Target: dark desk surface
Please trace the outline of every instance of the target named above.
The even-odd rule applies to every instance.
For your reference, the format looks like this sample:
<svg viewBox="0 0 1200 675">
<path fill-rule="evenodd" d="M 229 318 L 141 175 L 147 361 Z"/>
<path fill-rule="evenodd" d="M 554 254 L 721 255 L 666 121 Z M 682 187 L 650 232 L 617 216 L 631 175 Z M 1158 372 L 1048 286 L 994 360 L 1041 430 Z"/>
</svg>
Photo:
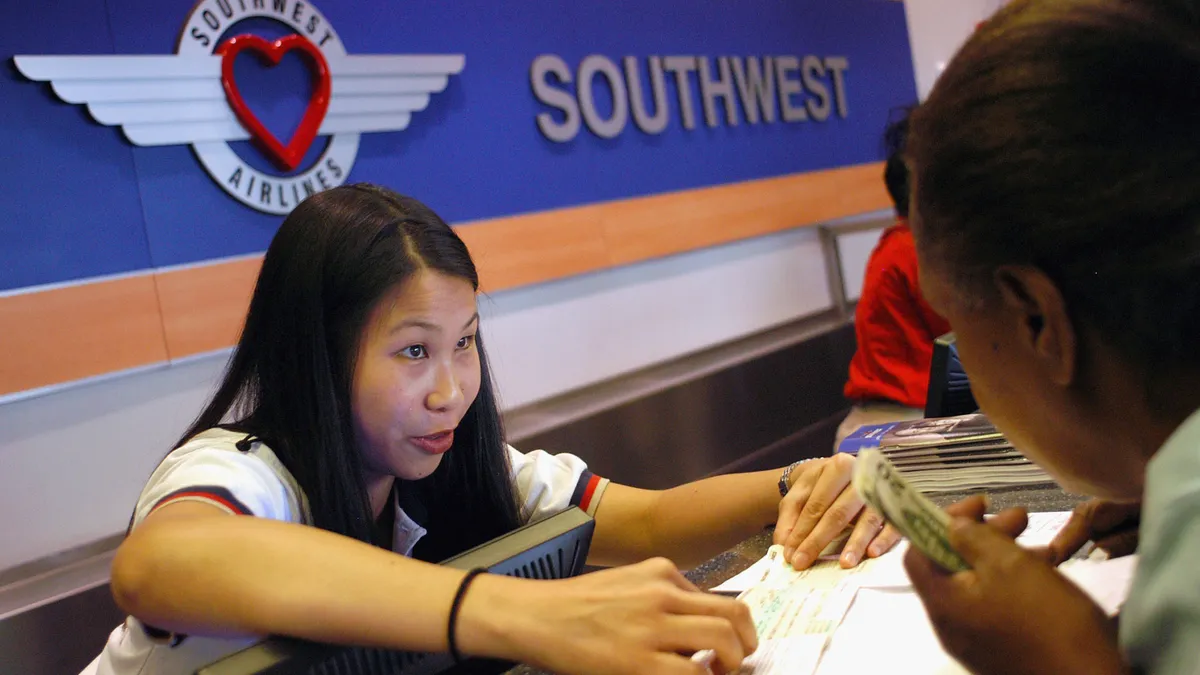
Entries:
<svg viewBox="0 0 1200 675">
<path fill-rule="evenodd" d="M 687 577 L 700 588 L 711 589 L 747 568 L 765 555 L 772 541 L 771 532 L 764 532 L 748 539 L 686 573 Z M 1070 511 L 1078 503 L 1087 499 L 1082 496 L 1067 494 L 1057 487 L 1045 487 L 1023 488 L 989 492 L 994 511 L 1020 506 L 1031 512 Z M 930 496 L 934 502 L 944 507 L 974 493 L 968 492 Z M 510 671 L 507 675 L 550 675 L 527 666 L 520 666 Z"/>
</svg>

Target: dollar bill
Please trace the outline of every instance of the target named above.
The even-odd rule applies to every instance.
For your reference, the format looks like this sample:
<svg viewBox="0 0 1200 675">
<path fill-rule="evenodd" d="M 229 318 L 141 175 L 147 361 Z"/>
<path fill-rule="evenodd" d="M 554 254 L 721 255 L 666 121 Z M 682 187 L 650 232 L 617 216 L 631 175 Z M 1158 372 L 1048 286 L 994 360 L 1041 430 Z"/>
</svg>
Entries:
<svg viewBox="0 0 1200 675">
<path fill-rule="evenodd" d="M 877 449 L 866 449 L 858 454 L 852 484 L 863 501 L 877 510 L 921 552 L 945 569 L 953 572 L 967 570 L 970 566 L 950 544 L 948 532 L 950 517 L 909 484 L 890 461 Z"/>
</svg>

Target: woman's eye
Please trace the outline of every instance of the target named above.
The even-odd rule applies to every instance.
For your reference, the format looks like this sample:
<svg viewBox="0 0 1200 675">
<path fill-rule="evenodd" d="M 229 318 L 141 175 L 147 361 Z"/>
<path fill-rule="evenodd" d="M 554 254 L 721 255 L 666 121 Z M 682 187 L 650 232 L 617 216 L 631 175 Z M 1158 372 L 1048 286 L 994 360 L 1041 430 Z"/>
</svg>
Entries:
<svg viewBox="0 0 1200 675">
<path fill-rule="evenodd" d="M 469 349 L 474 344 L 475 340 L 475 336 L 471 335 L 472 336 L 466 336 L 460 339 L 456 347 L 461 350 Z"/>
<path fill-rule="evenodd" d="M 401 350 L 398 354 L 410 359 L 419 359 L 423 358 L 427 355 L 425 347 L 422 345 L 412 345 Z"/>
</svg>

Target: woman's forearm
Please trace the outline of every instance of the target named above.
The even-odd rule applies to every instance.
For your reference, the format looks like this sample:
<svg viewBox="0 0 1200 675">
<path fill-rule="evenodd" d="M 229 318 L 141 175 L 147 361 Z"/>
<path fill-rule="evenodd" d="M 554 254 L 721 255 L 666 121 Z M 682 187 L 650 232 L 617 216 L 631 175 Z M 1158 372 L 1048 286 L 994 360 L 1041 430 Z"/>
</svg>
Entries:
<svg viewBox="0 0 1200 675">
<path fill-rule="evenodd" d="M 758 472 L 717 476 L 667 490 L 661 494 L 654 519 L 659 553 L 685 567 L 691 567 L 711 558 L 775 523 L 780 499 L 777 485 L 781 469 Z"/>
<path fill-rule="evenodd" d="M 625 564 L 656 556 L 669 558 L 684 569 L 707 560 L 775 523 L 780 499 L 777 487 L 781 469 L 759 472 L 716 476 L 662 491 L 641 490 L 619 485 L 610 485 L 600 504 L 589 563 L 608 565 Z"/>
<path fill-rule="evenodd" d="M 282 634 L 316 641 L 423 651 L 446 651 L 449 608 L 464 572 L 412 560 L 317 528 L 255 518 L 216 515 L 173 519 L 138 527 L 122 545 L 113 564 L 112 588 L 118 605 L 147 624 L 177 633 L 221 636 Z M 511 642 L 487 627 L 495 623 L 492 616 L 463 616 L 461 620 L 473 626 L 461 646 L 476 653 L 509 658 L 503 646 Z M 475 582 L 487 593 L 506 592 L 515 580 L 478 578 Z M 478 613 L 495 611 L 485 605 L 474 604 Z"/>
<path fill-rule="evenodd" d="M 286 635 L 315 641 L 418 651 L 447 651 L 449 608 L 465 574 L 461 571 L 420 562 L 315 528 L 255 518 L 189 511 L 213 507 L 182 503 L 163 507 L 183 516 L 164 519 L 153 513 L 122 545 L 114 562 L 112 587 L 121 607 L 154 627 L 193 635 Z M 726 672 L 734 672 L 756 643 L 749 611 L 742 603 L 697 592 L 670 562 L 661 559 L 564 580 L 538 581 L 488 574 L 477 576 L 463 597 L 454 632 L 462 654 L 524 662 L 550 671 L 582 675 L 659 672 L 690 665 L 683 654 L 714 648 Z"/>
</svg>

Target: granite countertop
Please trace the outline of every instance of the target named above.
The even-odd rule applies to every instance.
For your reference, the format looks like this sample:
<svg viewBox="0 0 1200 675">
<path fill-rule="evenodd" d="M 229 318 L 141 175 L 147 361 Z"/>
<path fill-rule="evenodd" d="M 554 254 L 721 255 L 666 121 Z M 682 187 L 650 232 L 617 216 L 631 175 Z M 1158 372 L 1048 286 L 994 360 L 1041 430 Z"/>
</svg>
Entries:
<svg viewBox="0 0 1200 675">
<path fill-rule="evenodd" d="M 710 589 L 746 569 L 764 555 L 771 544 L 773 538 L 768 530 L 755 535 L 687 572 L 685 576 L 702 589 Z M 1020 506 L 1031 512 L 1068 511 L 1087 497 L 1066 493 L 1058 487 L 1041 486 L 1037 487 L 1006 489 L 989 493 L 994 511 Z M 975 492 L 930 495 L 931 500 L 944 507 Z M 551 675 L 527 666 L 520 666 L 508 672 L 508 675 Z"/>
</svg>

